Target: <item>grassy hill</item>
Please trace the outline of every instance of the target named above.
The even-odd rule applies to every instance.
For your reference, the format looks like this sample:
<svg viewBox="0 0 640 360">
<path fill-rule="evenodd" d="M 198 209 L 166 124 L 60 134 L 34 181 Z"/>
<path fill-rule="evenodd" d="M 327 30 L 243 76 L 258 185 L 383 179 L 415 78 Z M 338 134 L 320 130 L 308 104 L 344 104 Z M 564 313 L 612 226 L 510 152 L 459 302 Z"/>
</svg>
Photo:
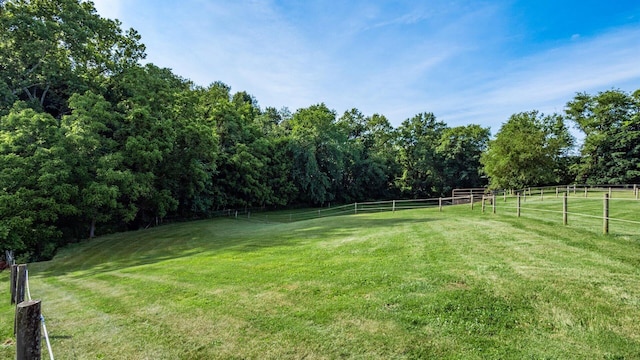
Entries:
<svg viewBox="0 0 640 360">
<path fill-rule="evenodd" d="M 281 359 L 332 359 L 336 358 L 389 359 L 441 358 L 462 359 L 640 359 L 640 232 L 628 223 L 622 232 L 602 236 L 597 218 L 588 226 L 571 221 L 566 227 L 556 215 L 558 200 L 528 201 L 522 218 L 515 218 L 512 201 L 498 204 L 498 214 L 471 211 L 468 205 L 448 207 L 441 213 L 437 208 L 325 218 L 291 223 L 271 223 L 252 220 L 219 219 L 170 225 L 136 232 L 106 236 L 65 249 L 53 261 L 29 265 L 31 294 L 42 301 L 56 359 Z M 9 305 L 8 273 L 0 275 L 5 300 L 0 303 L 0 342 L 12 338 L 13 308 Z M 621 202 L 615 211 L 628 219 L 637 218 L 637 202 Z M 0 358 L 14 358 L 13 346 L 0 346 Z M 594 202 L 591 211 L 597 213 L 600 202 Z"/>
</svg>

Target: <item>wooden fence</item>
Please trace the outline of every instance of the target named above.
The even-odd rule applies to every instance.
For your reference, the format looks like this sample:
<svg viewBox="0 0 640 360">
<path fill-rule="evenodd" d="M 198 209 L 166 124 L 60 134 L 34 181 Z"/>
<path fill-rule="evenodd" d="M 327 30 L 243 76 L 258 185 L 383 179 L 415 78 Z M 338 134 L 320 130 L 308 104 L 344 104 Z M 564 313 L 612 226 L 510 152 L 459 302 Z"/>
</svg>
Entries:
<svg viewBox="0 0 640 360">
<path fill-rule="evenodd" d="M 345 205 L 301 211 L 284 211 L 263 213 L 259 212 L 227 210 L 221 215 L 253 221 L 272 222 L 291 222 L 331 216 L 350 215 L 377 212 L 393 212 L 411 209 L 438 208 L 440 212 L 447 206 L 467 204 L 472 211 L 480 207 L 483 212 L 499 213 L 519 217 L 534 217 L 552 221 L 559 221 L 566 225 L 587 226 L 592 228 L 601 226 L 604 233 L 609 233 L 611 224 L 614 223 L 616 232 L 624 231 L 625 233 L 640 234 L 640 185 L 570 185 L 491 191 L 482 188 L 466 189 L 457 189 L 452 193 L 457 196 L 425 199 L 394 200 L 356 203 Z M 622 201 L 632 201 L 634 211 L 624 214 L 620 213 L 621 206 L 615 204 Z M 594 225 L 599 221 L 600 225 Z"/>
</svg>

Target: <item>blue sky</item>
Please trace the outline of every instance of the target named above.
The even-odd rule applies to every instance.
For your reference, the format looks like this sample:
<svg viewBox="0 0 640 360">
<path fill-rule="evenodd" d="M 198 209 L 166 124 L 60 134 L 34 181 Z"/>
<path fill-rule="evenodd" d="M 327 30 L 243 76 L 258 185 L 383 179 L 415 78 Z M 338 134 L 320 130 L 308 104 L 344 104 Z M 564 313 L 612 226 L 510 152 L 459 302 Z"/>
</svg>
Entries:
<svg viewBox="0 0 640 360">
<path fill-rule="evenodd" d="M 578 92 L 595 93 L 614 88 L 629 92 L 640 89 L 640 1 L 630 0 L 532 1 L 458 1 L 454 0 L 408 1 L 235 0 L 230 1 L 184 0 L 93 0 L 99 13 L 105 17 L 121 19 L 124 26 L 138 29 L 147 48 L 147 60 L 203 86 L 220 80 L 236 91 L 246 91 L 255 97 L 261 107 L 288 107 L 291 111 L 322 102 L 341 115 L 345 110 L 356 108 L 366 115 L 384 114 L 394 126 L 420 112 L 431 112 L 450 126 L 477 124 L 490 127 L 494 135 L 511 114 L 535 109 L 545 113 L 562 112 L 566 103 Z"/>
</svg>

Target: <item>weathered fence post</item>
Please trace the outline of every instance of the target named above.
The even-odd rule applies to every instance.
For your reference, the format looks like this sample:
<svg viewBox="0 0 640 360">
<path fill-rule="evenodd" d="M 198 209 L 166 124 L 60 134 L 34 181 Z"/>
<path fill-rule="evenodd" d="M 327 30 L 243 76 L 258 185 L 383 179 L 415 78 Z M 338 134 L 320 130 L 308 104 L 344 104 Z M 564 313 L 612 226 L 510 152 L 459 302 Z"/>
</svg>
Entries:
<svg viewBox="0 0 640 360">
<path fill-rule="evenodd" d="M 237 220 L 238 216 L 238 212 L 236 209 L 235 213 L 235 217 Z"/>
<path fill-rule="evenodd" d="M 521 197 L 519 193 L 517 195 L 517 217 L 520 217 L 521 211 Z"/>
<path fill-rule="evenodd" d="M 473 195 L 470 195 L 470 198 L 471 210 L 475 209 L 474 208 L 474 199 Z"/>
<path fill-rule="evenodd" d="M 15 295 L 13 304 L 19 304 L 25 300 L 25 291 L 27 279 L 27 264 L 21 264 L 16 266 Z M 18 320 L 17 315 L 18 317 L 17 311 L 14 315 L 14 336 L 17 332 Z"/>
<path fill-rule="evenodd" d="M 17 266 L 16 275 L 15 296 L 14 303 L 17 304 L 25 300 L 25 296 L 26 277 L 27 273 L 27 264 L 21 264 Z"/>
<path fill-rule="evenodd" d="M 483 194 L 482 201 L 482 213 L 485 213 L 485 197 Z"/>
<path fill-rule="evenodd" d="M 11 265 L 10 272 L 10 292 L 11 300 L 10 304 L 16 304 L 15 300 L 16 298 L 17 273 L 18 267 L 18 266 L 14 264 L 15 265 Z"/>
<path fill-rule="evenodd" d="M 495 214 L 496 212 L 496 196 L 495 191 L 492 196 L 492 213 Z"/>
<path fill-rule="evenodd" d="M 505 203 L 507 200 L 507 190 L 505 189 L 503 194 L 504 200 Z"/>
<path fill-rule="evenodd" d="M 17 325 L 16 340 L 16 360 L 22 360 L 41 360 L 41 332 L 40 328 L 41 318 L 41 300 L 30 300 L 19 303 L 16 310 Z"/>
<path fill-rule="evenodd" d="M 603 210 L 603 233 L 608 235 L 609 231 L 609 195 L 605 193 L 604 197 Z"/>
<path fill-rule="evenodd" d="M 440 197 L 439 200 L 439 211 L 442 212 L 442 197 Z"/>
<path fill-rule="evenodd" d="M 568 223 L 568 194 L 566 193 L 564 193 L 563 198 L 563 225 L 567 225 Z"/>
<path fill-rule="evenodd" d="M 541 201 L 545 200 L 544 199 L 544 189 L 541 188 L 540 193 L 541 197 Z"/>
<path fill-rule="evenodd" d="M 395 212 L 396 208 L 396 202 L 394 199 L 392 202 L 392 212 Z"/>
<path fill-rule="evenodd" d="M 358 204 L 356 203 L 358 202 L 354 203 L 354 214 L 357 214 L 357 209 L 358 211 L 357 206 Z"/>
<path fill-rule="evenodd" d="M 573 188 L 573 192 L 575 196 L 576 194 L 576 186 L 574 183 Z"/>
<path fill-rule="evenodd" d="M 559 196 L 559 189 L 557 186 L 555 190 L 556 190 L 556 198 L 560 197 Z"/>
<path fill-rule="evenodd" d="M 608 189 L 608 195 L 610 199 L 612 196 L 612 189 L 610 186 Z"/>
<path fill-rule="evenodd" d="M 588 190 L 587 186 L 585 186 L 584 191 L 584 197 L 587 198 L 588 196 Z"/>
</svg>

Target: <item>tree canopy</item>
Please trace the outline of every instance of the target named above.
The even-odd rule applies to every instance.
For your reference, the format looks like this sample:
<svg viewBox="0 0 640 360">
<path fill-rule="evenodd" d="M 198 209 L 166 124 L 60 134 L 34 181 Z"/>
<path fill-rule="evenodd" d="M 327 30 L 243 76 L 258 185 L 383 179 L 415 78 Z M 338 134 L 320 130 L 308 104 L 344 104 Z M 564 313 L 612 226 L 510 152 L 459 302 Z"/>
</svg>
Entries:
<svg viewBox="0 0 640 360">
<path fill-rule="evenodd" d="M 573 143 L 573 139 L 564 123 L 563 118 L 558 115 L 544 115 L 535 111 L 513 114 L 508 121 L 502 125 L 495 138 L 489 142 L 488 149 L 482 156 L 481 161 L 484 166 L 484 170 L 490 179 L 490 187 L 495 188 L 504 188 L 515 189 L 533 185 L 557 184 L 562 176 L 568 171 L 562 159 L 567 156 Z"/>
<path fill-rule="evenodd" d="M 574 99 L 567 104 L 566 112 L 569 120 L 576 124 L 585 137 L 581 150 L 582 155 L 576 168 L 578 182 L 590 184 L 625 183 L 640 183 L 640 89 L 631 94 L 616 90 L 603 91 L 594 96 L 584 93 L 577 94 Z"/>
</svg>

